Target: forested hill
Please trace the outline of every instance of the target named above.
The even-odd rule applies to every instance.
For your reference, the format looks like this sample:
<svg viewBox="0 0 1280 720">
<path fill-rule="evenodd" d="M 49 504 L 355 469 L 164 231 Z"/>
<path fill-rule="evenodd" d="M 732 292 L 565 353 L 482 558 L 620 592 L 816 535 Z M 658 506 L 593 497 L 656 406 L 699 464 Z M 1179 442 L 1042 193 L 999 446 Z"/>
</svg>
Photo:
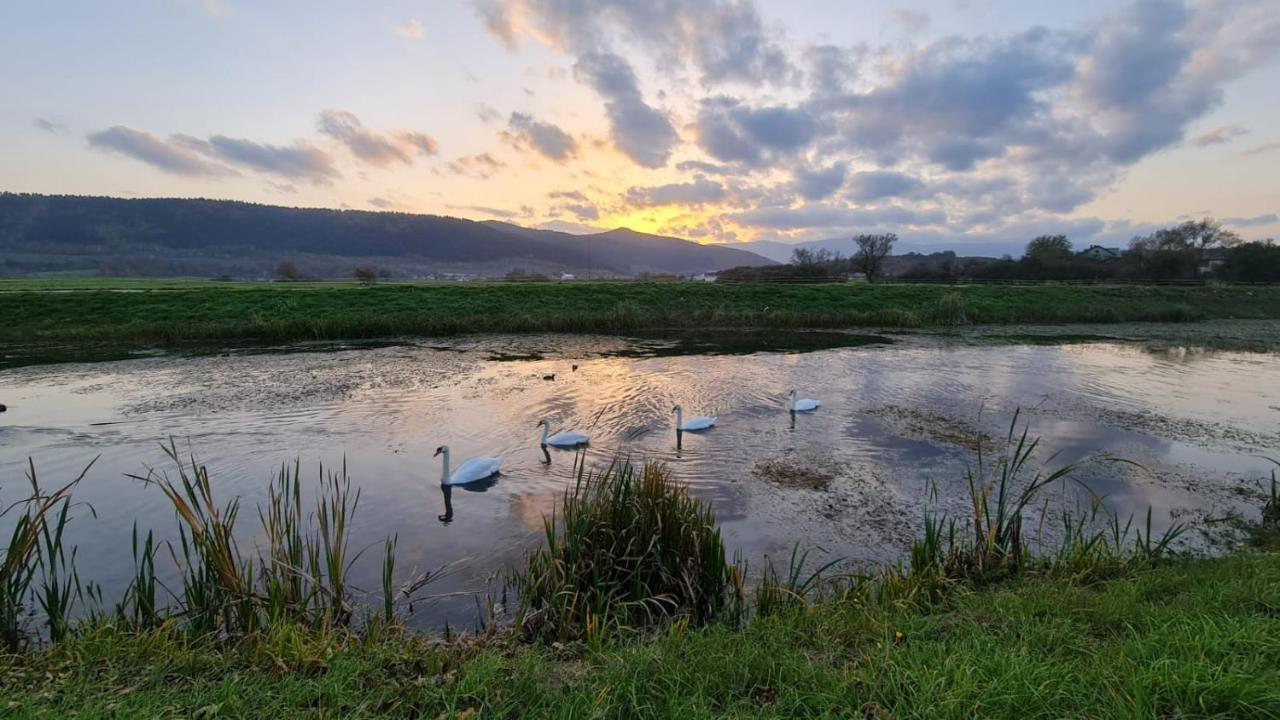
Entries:
<svg viewBox="0 0 1280 720">
<path fill-rule="evenodd" d="M 319 276 L 348 275 L 352 265 L 371 262 L 400 275 L 442 270 L 465 271 L 468 265 L 490 274 L 517 267 L 543 271 L 592 269 L 623 275 L 644 271 L 689 274 L 748 264 L 768 264 L 772 262 L 748 252 L 635 233 L 607 233 L 593 240 L 512 226 L 440 216 L 368 211 L 290 208 L 230 201 L 195 199 L 133 199 L 0 193 L 0 274 L 15 275 L 45 272 L 101 272 L 114 275 L 219 274 L 259 276 L 270 272 L 272 264 L 286 259 Z"/>
</svg>

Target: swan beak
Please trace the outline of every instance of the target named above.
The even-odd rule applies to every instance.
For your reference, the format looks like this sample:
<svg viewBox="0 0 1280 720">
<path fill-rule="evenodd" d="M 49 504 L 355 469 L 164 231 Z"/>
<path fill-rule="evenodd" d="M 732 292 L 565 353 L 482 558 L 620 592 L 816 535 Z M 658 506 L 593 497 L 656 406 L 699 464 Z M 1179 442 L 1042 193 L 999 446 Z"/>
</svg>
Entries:
<svg viewBox="0 0 1280 720">
<path fill-rule="evenodd" d="M 438 456 L 442 453 L 442 449 L 438 448 L 437 449 L 433 455 L 433 458 Z"/>
</svg>

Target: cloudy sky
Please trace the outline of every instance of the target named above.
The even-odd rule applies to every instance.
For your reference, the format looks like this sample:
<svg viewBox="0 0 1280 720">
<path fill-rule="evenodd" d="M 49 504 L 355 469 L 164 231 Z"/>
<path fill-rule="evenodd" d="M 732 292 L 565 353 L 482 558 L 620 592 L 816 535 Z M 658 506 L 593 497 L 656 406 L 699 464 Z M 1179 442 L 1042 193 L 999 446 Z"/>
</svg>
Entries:
<svg viewBox="0 0 1280 720">
<path fill-rule="evenodd" d="M 0 5 L 0 190 L 126 196 L 216 197 L 288 205 L 424 212 L 564 228 L 625 226 L 712 242 L 815 239 L 893 229 L 909 244 L 1022 243 L 1040 232 L 1066 231 L 1077 244 L 1122 242 L 1137 232 L 1186 217 L 1217 216 L 1248 238 L 1280 235 L 1280 0 L 1072 0 L 917 0 L 393 0 L 355 3 L 332 0 L 132 0 L 9 0 Z"/>
</svg>

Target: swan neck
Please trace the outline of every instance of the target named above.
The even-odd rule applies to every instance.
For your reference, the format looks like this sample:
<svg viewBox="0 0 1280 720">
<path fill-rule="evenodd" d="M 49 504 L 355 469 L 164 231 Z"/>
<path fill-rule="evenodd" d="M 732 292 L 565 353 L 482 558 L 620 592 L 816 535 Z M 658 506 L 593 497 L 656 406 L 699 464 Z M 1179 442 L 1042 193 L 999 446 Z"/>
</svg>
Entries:
<svg viewBox="0 0 1280 720">
<path fill-rule="evenodd" d="M 541 444 L 545 445 L 547 441 L 549 434 L 549 424 L 545 423 L 542 426 Z"/>
<path fill-rule="evenodd" d="M 676 420 L 677 426 L 683 426 L 683 413 L 682 408 L 678 407 L 676 409 Z"/>
<path fill-rule="evenodd" d="M 441 481 L 442 485 L 448 484 L 450 479 L 450 457 L 449 452 L 447 449 L 442 452 L 443 459 L 443 463 Z"/>
</svg>

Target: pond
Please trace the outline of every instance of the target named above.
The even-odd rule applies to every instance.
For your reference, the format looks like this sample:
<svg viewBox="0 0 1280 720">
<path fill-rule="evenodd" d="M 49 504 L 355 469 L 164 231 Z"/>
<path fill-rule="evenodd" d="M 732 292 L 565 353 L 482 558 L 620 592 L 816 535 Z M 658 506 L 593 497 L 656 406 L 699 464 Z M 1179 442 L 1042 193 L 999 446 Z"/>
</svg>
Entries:
<svg viewBox="0 0 1280 720">
<path fill-rule="evenodd" d="M 1257 455 L 1280 454 L 1280 356 L 1079 336 L 1064 344 L 924 334 L 734 333 L 665 339 L 588 336 L 490 336 L 363 346 L 297 346 L 0 369 L 0 480 L 0 503 L 19 498 L 29 457 L 46 486 L 71 479 L 97 458 L 74 495 L 81 505 L 71 531 L 81 575 L 101 585 L 110 600 L 131 577 L 130 535 L 134 525 L 170 540 L 177 531 L 172 509 L 158 489 L 130 477 L 151 468 L 173 471 L 160 447 L 170 437 L 209 468 L 216 498 L 242 498 L 242 529 L 251 544 L 259 504 L 280 464 L 300 460 L 306 479 L 343 465 L 362 494 L 353 529 L 353 549 L 370 548 L 352 571 L 356 586 L 377 590 L 382 538 L 398 536 L 397 568 L 426 570 L 451 565 L 412 618 L 417 627 L 474 624 L 477 592 L 498 592 L 495 580 L 541 540 L 544 520 L 572 483 L 576 452 L 538 449 L 539 421 L 592 435 L 584 460 L 591 467 L 622 455 L 667 463 L 694 493 L 712 502 L 729 546 L 753 562 L 784 557 L 797 542 L 819 557 L 862 565 L 901 558 L 928 508 L 964 517 L 967 471 L 981 442 L 989 449 L 1005 437 L 1015 412 L 1043 442 L 1036 461 L 1052 468 L 1105 453 L 1140 464 L 1088 463 L 1075 476 L 1123 516 L 1151 510 L 1156 532 L 1176 521 L 1210 527 L 1224 516 L 1257 513 L 1260 480 L 1274 467 Z M 442 493 L 436 446 L 448 444 L 455 464 L 475 455 L 502 455 L 502 473 L 495 481 Z M 671 409 L 678 404 L 689 414 L 718 416 L 716 428 L 676 440 Z M 789 389 L 822 402 L 818 411 L 792 417 L 785 408 Z M 1079 507 L 1080 486 L 1070 482 L 1049 500 L 1058 512 Z M 1188 542 L 1212 547 L 1193 533 Z"/>
</svg>

